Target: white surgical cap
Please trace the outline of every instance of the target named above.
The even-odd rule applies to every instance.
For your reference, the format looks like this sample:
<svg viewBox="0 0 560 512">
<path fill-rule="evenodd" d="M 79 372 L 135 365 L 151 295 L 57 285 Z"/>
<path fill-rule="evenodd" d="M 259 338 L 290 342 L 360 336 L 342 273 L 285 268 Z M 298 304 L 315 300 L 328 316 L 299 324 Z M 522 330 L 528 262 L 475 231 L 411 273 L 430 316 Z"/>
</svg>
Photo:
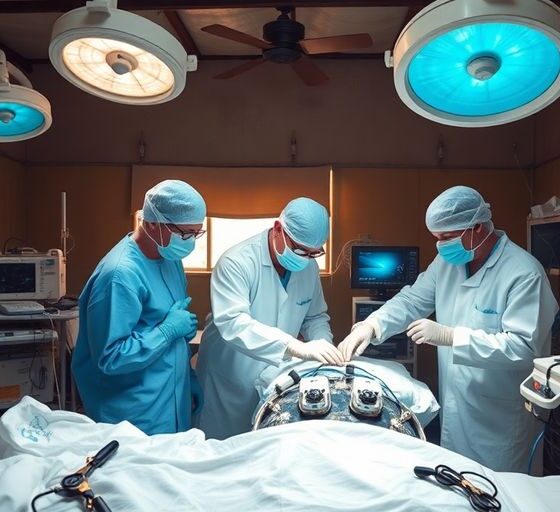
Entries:
<svg viewBox="0 0 560 512">
<path fill-rule="evenodd" d="M 164 180 L 146 192 L 142 213 L 144 220 L 148 222 L 183 224 L 198 224 L 202 223 L 206 215 L 206 206 L 204 200 L 198 191 L 191 186 L 184 182 L 179 180 Z"/>
<path fill-rule="evenodd" d="M 488 222 L 491 218 L 491 213 L 490 206 L 477 191 L 469 187 L 463 186 L 455 186 L 445 191 L 435 198 L 429 206 L 426 212 L 426 225 L 429 231 L 434 232 L 442 232 L 463 230 L 474 226 L 474 225 Z"/>
<path fill-rule="evenodd" d="M 293 241 L 307 248 L 318 248 L 322 247 L 328 238 L 329 230 L 329 217 L 326 208 L 314 200 L 304 197 L 300 197 L 289 202 L 281 213 L 279 219 L 286 232 Z"/>
</svg>

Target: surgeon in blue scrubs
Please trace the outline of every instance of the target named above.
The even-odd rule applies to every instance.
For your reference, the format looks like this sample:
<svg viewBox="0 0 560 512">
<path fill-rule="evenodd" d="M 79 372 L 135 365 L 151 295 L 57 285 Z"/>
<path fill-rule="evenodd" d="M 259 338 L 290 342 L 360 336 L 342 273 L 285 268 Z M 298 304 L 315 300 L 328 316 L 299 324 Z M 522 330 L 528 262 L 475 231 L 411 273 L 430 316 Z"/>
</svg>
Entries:
<svg viewBox="0 0 560 512">
<path fill-rule="evenodd" d="M 202 223 L 206 214 L 206 205 L 201 195 L 189 184 L 176 180 L 165 180 L 146 192 L 142 213 L 142 223 L 134 232 L 125 236 L 101 261 L 88 281 L 80 297 L 80 328 L 72 363 L 72 371 L 88 416 L 99 422 L 116 423 L 126 419 L 147 434 L 170 433 L 188 430 L 191 426 L 191 415 L 202 407 L 202 392 L 191 366 L 188 343 L 197 333 L 197 317 L 187 310 L 191 299 L 187 294 L 187 285 L 181 261 L 193 251 L 196 238 L 204 234 Z"/>
</svg>

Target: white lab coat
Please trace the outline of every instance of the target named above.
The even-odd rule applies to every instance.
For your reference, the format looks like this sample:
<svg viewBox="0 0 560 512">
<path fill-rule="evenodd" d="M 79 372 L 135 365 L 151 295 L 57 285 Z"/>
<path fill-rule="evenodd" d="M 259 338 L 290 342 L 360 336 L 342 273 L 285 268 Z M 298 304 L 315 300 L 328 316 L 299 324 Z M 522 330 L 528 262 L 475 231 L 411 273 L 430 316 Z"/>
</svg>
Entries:
<svg viewBox="0 0 560 512">
<path fill-rule="evenodd" d="M 268 231 L 265 231 L 229 249 L 220 259 L 213 270 L 211 281 L 211 296 L 212 310 L 203 333 L 197 365 L 197 374 L 204 391 L 205 401 L 198 425 L 208 437 L 221 439 L 250 430 L 252 415 L 258 403 L 255 381 L 262 371 L 270 365 L 278 366 L 284 357 L 288 342 L 301 334 L 304 340 L 324 339 L 332 343 L 332 335 L 316 262 L 312 260 L 303 271 L 292 273 L 286 291 L 272 263 L 268 247 Z"/>
<path fill-rule="evenodd" d="M 371 315 L 380 327 L 379 342 L 404 330 L 412 321 L 430 316 L 435 310 L 438 323 L 455 327 L 453 347 L 438 347 L 439 384 L 442 421 L 441 445 L 477 461 L 493 470 L 526 472 L 532 443 L 543 427 L 525 410 L 518 386 L 532 372 L 532 359 L 550 354 L 551 329 L 558 307 L 543 269 L 539 262 L 524 250 L 509 240 L 503 232 L 497 232 L 501 236 L 494 250 L 482 268 L 469 278 L 465 266 L 451 266 L 438 256 L 412 286 L 405 288 L 385 305 Z"/>
</svg>

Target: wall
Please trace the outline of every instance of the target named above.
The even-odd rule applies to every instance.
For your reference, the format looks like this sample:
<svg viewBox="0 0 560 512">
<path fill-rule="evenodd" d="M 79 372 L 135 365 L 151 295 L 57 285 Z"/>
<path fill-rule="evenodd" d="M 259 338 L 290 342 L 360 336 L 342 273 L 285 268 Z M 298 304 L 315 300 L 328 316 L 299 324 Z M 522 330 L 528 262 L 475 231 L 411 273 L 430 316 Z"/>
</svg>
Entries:
<svg viewBox="0 0 560 512">
<path fill-rule="evenodd" d="M 25 179 L 25 167 L 20 163 L 5 156 L 0 155 L 0 252 L 4 251 L 4 245 L 8 238 L 15 237 L 26 241 L 26 212 L 25 203 L 27 195 L 27 189 Z M 27 245 L 26 243 L 16 242 L 7 247 L 15 245 Z"/>
<path fill-rule="evenodd" d="M 171 163 L 205 165 L 285 165 L 291 163 L 290 138 L 295 131 L 297 140 L 297 163 L 303 165 L 330 163 L 349 166 L 404 167 L 423 167 L 508 168 L 517 167 L 512 145 L 517 144 L 520 164 L 527 167 L 533 160 L 533 121 L 529 119 L 501 126 L 474 130 L 443 126 L 424 119 L 406 108 L 395 93 L 391 71 L 377 60 L 318 60 L 317 64 L 330 76 L 329 84 L 318 87 L 306 87 L 290 68 L 268 63 L 232 80 L 213 80 L 211 76 L 237 65 L 241 61 L 201 61 L 199 70 L 188 75 L 186 88 L 179 98 L 160 106 L 139 107 L 120 105 L 96 98 L 69 84 L 48 65 L 36 65 L 32 77 L 35 87 L 51 100 L 54 123 L 47 133 L 26 143 L 26 160 L 32 162 L 71 163 L 90 163 L 101 162 L 130 164 L 139 160 L 138 143 L 142 133 L 146 143 L 146 163 Z M 444 144 L 443 162 L 438 161 L 437 147 L 440 136 Z"/>
</svg>

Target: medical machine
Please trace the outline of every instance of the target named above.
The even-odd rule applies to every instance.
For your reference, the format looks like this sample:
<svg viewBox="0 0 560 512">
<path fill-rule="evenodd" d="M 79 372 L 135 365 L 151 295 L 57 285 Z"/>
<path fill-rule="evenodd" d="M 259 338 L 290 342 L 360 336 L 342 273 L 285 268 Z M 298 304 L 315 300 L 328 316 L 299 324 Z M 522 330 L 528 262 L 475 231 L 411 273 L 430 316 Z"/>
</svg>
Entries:
<svg viewBox="0 0 560 512">
<path fill-rule="evenodd" d="M 321 416 L 327 414 L 330 410 L 331 406 L 331 402 L 329 381 L 327 377 L 319 375 L 320 376 L 306 377 L 301 379 L 299 383 L 299 398 L 298 405 L 302 415 L 309 416 Z"/>
<path fill-rule="evenodd" d="M 15 345 L 31 343 L 51 343 L 57 340 L 57 334 L 55 330 L 44 328 L 38 329 L 0 329 L 0 347 L 10 345 Z"/>
<path fill-rule="evenodd" d="M 534 359 L 534 368 L 532 373 L 520 386 L 520 394 L 531 403 L 536 405 L 544 409 L 554 409 L 560 405 L 560 356 L 552 356 L 550 357 Z"/>
<path fill-rule="evenodd" d="M 351 398 L 349 406 L 351 411 L 358 416 L 375 417 L 379 416 L 383 408 L 383 391 L 379 383 L 365 377 L 358 376 L 353 378 L 352 387 Z"/>
<path fill-rule="evenodd" d="M 351 268 L 351 287 L 357 289 L 364 289 L 369 290 L 371 296 L 380 300 L 385 300 L 405 286 L 413 284 L 418 276 L 419 268 L 419 247 L 379 246 L 361 246 L 357 245 L 352 247 Z"/>
<path fill-rule="evenodd" d="M 345 368 L 324 366 L 317 363 L 318 367 L 300 372 L 293 370 L 277 379 L 274 390 L 255 412 L 253 430 L 258 430 L 269 427 L 313 419 L 358 423 L 365 423 L 385 428 L 424 440 L 426 439 L 422 426 L 417 417 L 380 378 L 360 367 L 349 364 Z"/>
<path fill-rule="evenodd" d="M 0 301 L 31 300 L 39 300 L 58 301 L 66 292 L 66 275 L 65 260 L 60 249 L 51 249 L 46 253 L 14 254 L 0 255 Z"/>
</svg>

